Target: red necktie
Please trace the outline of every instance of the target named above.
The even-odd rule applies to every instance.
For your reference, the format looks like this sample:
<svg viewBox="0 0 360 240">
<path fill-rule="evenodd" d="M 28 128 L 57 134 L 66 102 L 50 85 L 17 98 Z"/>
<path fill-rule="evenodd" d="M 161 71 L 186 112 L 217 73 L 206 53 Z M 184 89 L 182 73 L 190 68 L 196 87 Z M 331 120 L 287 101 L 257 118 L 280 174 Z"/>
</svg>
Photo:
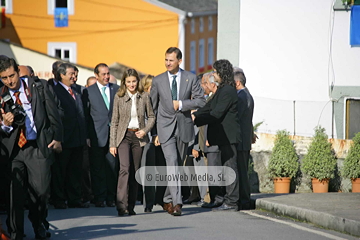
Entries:
<svg viewBox="0 0 360 240">
<path fill-rule="evenodd" d="M 19 126 L 20 128 L 20 133 L 18 141 L 18 145 L 21 149 L 27 142 L 25 135 L 25 125 Z M 19 91 L 14 93 L 16 100 L 16 104 L 20 105 L 21 107 L 22 105 L 22 103 L 19 96 L 20 94 L 20 92 Z"/>
<path fill-rule="evenodd" d="M 75 100 L 76 100 L 75 96 L 71 88 L 68 89 L 68 90 L 70 94 L 73 98 Z"/>
</svg>

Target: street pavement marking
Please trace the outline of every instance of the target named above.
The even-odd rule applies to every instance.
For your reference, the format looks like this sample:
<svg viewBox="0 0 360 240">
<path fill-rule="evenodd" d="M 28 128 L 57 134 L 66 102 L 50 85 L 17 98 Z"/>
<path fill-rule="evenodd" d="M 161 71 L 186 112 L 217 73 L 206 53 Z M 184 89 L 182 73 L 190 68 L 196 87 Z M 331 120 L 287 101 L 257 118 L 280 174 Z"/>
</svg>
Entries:
<svg viewBox="0 0 360 240">
<path fill-rule="evenodd" d="M 282 220 L 276 219 L 269 217 L 264 216 L 250 211 L 241 211 L 246 214 L 261 218 L 276 222 L 283 224 L 305 231 L 309 232 L 326 237 L 330 239 L 339 240 L 348 240 L 344 238 L 343 238 L 330 234 L 315 230 L 300 226 L 294 223 L 288 222 Z"/>
</svg>

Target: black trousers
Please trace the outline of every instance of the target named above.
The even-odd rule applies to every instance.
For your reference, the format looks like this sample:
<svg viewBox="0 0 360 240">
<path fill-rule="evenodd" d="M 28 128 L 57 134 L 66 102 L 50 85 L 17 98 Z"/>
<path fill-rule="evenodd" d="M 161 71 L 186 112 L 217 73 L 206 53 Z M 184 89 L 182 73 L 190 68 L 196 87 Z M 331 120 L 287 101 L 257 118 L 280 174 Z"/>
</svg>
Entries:
<svg viewBox="0 0 360 240">
<path fill-rule="evenodd" d="M 63 148 L 62 152 L 59 155 L 57 161 L 53 164 L 52 169 L 52 200 L 56 203 L 63 203 L 67 200 L 69 204 L 76 204 L 80 203 L 82 198 L 81 193 L 82 170 L 83 156 L 83 146 L 79 147 L 69 148 Z"/>
<path fill-rule="evenodd" d="M 83 154 L 82 173 L 82 198 L 83 202 L 85 202 L 89 201 L 93 198 L 91 186 L 90 166 L 89 155 L 89 148 L 86 144 L 83 149 Z"/>
<path fill-rule="evenodd" d="M 90 151 L 90 170 L 92 190 L 94 197 L 95 202 L 111 201 L 115 201 L 116 197 L 117 184 L 119 167 L 118 159 L 112 156 L 109 151 L 109 145 L 107 144 L 106 146 L 102 147 L 91 146 Z"/>
<path fill-rule="evenodd" d="M 10 173 L 10 195 L 8 213 L 8 218 L 7 222 L 8 226 L 8 230 L 11 235 L 11 239 L 23 239 L 24 229 L 24 206 L 27 193 L 29 196 L 29 217 L 35 232 L 46 227 L 42 224 L 46 222 L 47 210 L 47 201 L 49 196 L 51 173 L 50 167 L 51 165 L 51 160 L 44 157 L 37 146 L 36 141 L 28 141 L 28 143 L 21 149 L 16 146 L 10 160 L 8 167 Z"/>
<path fill-rule="evenodd" d="M 231 206 L 238 206 L 239 196 L 239 183 L 238 178 L 237 157 L 237 151 L 235 143 L 230 145 L 219 145 L 219 147 L 221 154 L 221 159 L 222 165 L 230 168 L 234 171 L 236 175 L 236 179 L 235 180 L 232 184 L 228 185 L 225 187 L 226 191 L 224 198 L 224 203 Z"/>
<path fill-rule="evenodd" d="M 250 206 L 250 185 L 248 175 L 248 165 L 250 153 L 250 150 L 245 150 L 243 151 L 239 150 L 237 154 L 238 154 L 238 160 L 237 160 L 239 179 L 239 190 L 240 194 L 239 205 L 248 206 Z"/>
<path fill-rule="evenodd" d="M 209 191 L 210 199 L 213 203 L 214 201 L 222 203 L 224 201 L 225 189 L 223 186 L 209 185 Z M 214 166 L 220 167 L 222 166 L 221 159 L 221 153 L 219 152 L 208 152 L 210 153 L 206 153 L 206 155 L 208 162 L 208 166 L 209 166 L 216 167 Z M 212 175 L 217 176 L 217 173 L 212 173 Z"/>
</svg>

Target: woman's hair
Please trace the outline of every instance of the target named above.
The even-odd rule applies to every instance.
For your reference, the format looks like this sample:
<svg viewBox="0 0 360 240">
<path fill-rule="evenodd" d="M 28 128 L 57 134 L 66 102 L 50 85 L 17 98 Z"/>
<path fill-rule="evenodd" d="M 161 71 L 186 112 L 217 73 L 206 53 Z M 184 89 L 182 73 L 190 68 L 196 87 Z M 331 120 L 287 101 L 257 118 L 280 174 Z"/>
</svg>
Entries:
<svg viewBox="0 0 360 240">
<path fill-rule="evenodd" d="M 154 77 L 154 76 L 149 74 L 145 76 L 141 79 L 141 81 L 140 82 L 142 86 L 144 91 L 147 92 L 148 92 L 149 88 L 151 87 L 152 81 Z"/>
<path fill-rule="evenodd" d="M 137 81 L 137 86 L 136 88 L 137 92 L 142 93 L 143 91 L 143 87 L 140 83 L 140 79 L 138 74 L 136 70 L 134 69 L 127 69 L 124 73 L 121 80 L 121 85 L 117 93 L 117 94 L 119 97 L 123 97 L 125 94 L 127 90 L 125 83 L 127 77 L 132 77 L 130 76 L 136 77 Z"/>
<path fill-rule="evenodd" d="M 234 78 L 233 67 L 231 63 L 228 60 L 224 59 L 220 59 L 222 60 L 218 60 L 213 64 L 213 68 L 214 68 L 221 79 L 222 80 L 220 84 L 219 83 L 219 88 L 223 87 L 225 85 L 229 85 L 235 87 L 236 86 Z"/>
</svg>

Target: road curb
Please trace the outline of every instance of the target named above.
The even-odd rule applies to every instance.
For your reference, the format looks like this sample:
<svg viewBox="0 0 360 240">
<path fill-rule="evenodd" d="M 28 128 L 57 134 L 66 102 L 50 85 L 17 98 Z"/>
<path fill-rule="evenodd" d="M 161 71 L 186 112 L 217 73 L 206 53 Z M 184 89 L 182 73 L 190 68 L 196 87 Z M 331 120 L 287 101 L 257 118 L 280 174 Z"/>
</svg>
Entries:
<svg viewBox="0 0 360 240">
<path fill-rule="evenodd" d="M 305 221 L 330 229 L 342 232 L 356 236 L 360 237 L 360 222 L 349 219 L 339 217 L 329 214 L 322 212 L 310 210 L 306 209 L 273 202 L 263 198 L 261 199 L 255 199 L 255 205 L 256 209 L 261 209 L 273 212 L 277 214 L 287 216 L 301 221 Z"/>
</svg>

